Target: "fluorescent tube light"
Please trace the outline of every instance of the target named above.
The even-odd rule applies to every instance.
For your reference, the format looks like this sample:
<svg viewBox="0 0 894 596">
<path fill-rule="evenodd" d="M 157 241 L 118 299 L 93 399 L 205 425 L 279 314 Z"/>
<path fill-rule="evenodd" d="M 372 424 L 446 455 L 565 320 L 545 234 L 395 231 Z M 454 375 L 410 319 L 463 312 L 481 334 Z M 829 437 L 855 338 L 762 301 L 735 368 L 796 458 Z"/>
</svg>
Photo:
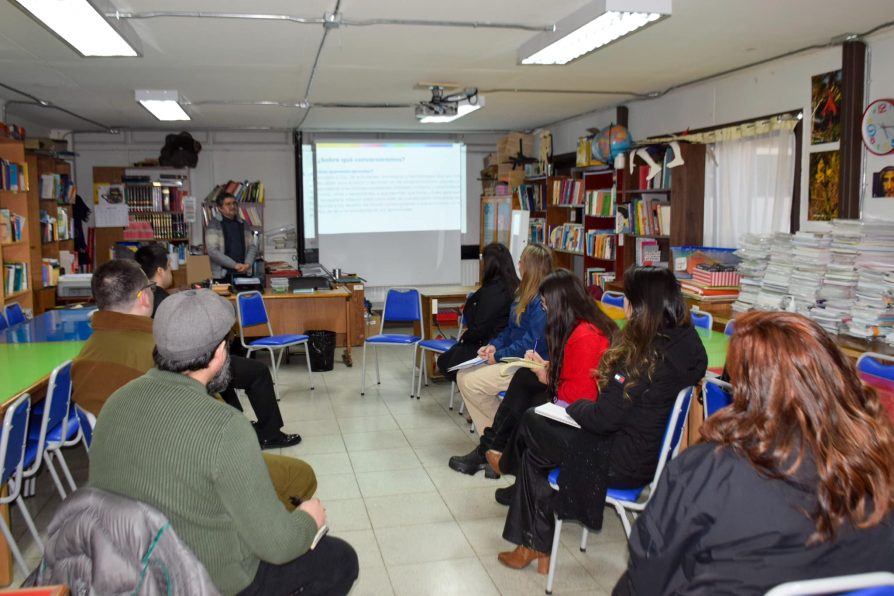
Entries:
<svg viewBox="0 0 894 596">
<path fill-rule="evenodd" d="M 135 32 L 125 23 L 119 22 L 115 28 L 103 15 L 114 10 L 105 10 L 108 4 L 99 0 L 93 2 L 86 0 L 12 0 L 45 27 L 83 56 L 88 57 L 104 57 L 117 56 L 132 57 L 139 56 L 140 47 Z"/>
<path fill-rule="evenodd" d="M 482 95 L 477 95 L 474 104 L 467 99 L 461 100 L 457 103 L 457 113 L 453 115 L 426 116 L 418 121 L 423 124 L 442 123 L 448 123 L 464 116 L 484 107 L 485 103 L 485 99 Z"/>
<path fill-rule="evenodd" d="M 671 0 L 595 0 L 588 5 L 558 22 L 555 31 L 542 33 L 525 43 L 519 50 L 519 59 L 521 64 L 565 64 L 577 58 L 607 45 L 648 25 L 670 16 L 671 12 Z"/>
<path fill-rule="evenodd" d="M 175 90 L 135 90 L 135 99 L 147 110 L 160 121 L 177 121 L 190 120 L 190 116 L 186 113 L 179 103 L 179 93 Z"/>
</svg>

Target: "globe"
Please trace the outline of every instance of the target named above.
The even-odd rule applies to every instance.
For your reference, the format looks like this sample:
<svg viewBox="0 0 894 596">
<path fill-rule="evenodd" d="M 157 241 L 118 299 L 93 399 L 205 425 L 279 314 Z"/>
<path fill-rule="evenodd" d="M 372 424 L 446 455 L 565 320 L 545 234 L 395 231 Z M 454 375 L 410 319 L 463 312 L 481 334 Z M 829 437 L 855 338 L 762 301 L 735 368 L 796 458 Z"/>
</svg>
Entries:
<svg viewBox="0 0 894 596">
<path fill-rule="evenodd" d="M 600 161 L 607 163 L 611 163 L 615 157 L 629 149 L 632 145 L 632 140 L 628 131 L 625 127 L 618 125 L 613 125 L 600 132 L 594 139 L 594 157 Z"/>
</svg>

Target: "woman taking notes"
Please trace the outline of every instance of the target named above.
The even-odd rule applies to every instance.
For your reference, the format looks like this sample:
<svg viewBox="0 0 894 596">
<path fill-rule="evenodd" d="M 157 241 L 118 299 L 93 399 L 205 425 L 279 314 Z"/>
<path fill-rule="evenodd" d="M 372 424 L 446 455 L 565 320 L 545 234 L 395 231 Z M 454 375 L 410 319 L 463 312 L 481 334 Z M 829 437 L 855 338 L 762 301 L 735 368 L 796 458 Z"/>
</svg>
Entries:
<svg viewBox="0 0 894 596">
<path fill-rule="evenodd" d="M 614 589 L 614 594 L 763 594 L 774 586 L 788 581 L 879 571 L 894 571 L 894 430 L 874 391 L 860 382 L 854 366 L 820 327 L 809 319 L 794 313 L 751 312 L 738 316 L 726 363 L 733 387 L 733 403 L 710 417 L 700 431 L 706 442 L 690 447 L 668 465 L 645 512 L 638 518 L 629 540 L 629 567 Z"/>
<path fill-rule="evenodd" d="M 552 256 L 546 247 L 540 244 L 529 244 L 522 253 L 519 263 L 522 278 L 510 310 L 508 324 L 500 334 L 479 350 L 478 354 L 487 363 L 473 368 L 460 370 L 457 375 L 457 383 L 469 413 L 480 435 L 491 424 L 499 404 L 498 394 L 507 388 L 512 377 L 501 375 L 501 366 L 492 366 L 505 357 L 523 357 L 527 350 L 534 349 L 542 356 L 547 355 L 545 334 L 546 314 L 541 307 L 538 292 L 541 280 L 552 271 Z M 455 456 L 450 459 L 450 468 L 472 475 L 486 466 L 485 456 L 476 449 L 464 456 Z"/>
<path fill-rule="evenodd" d="M 679 391 L 700 381 L 706 371 L 707 355 L 693 327 L 677 281 L 669 270 L 649 267 L 635 267 L 624 273 L 626 324 L 614 345 L 604 354 L 598 370 L 599 399 L 595 401 L 579 400 L 567 407 L 567 413 L 580 425 L 580 429 L 542 417 L 532 409 L 525 413 L 513 443 L 500 461 L 503 471 L 517 475 L 503 534 L 504 539 L 519 546 L 513 551 L 500 553 L 499 561 L 508 567 L 520 569 L 537 559 L 539 572 L 546 573 L 554 526 L 554 513 L 582 521 L 588 528 L 601 529 L 606 487 L 625 489 L 641 487 L 650 481 L 657 465 L 660 446 L 673 404 Z M 549 486 L 547 475 L 555 466 L 561 466 L 558 496 Z"/>
</svg>

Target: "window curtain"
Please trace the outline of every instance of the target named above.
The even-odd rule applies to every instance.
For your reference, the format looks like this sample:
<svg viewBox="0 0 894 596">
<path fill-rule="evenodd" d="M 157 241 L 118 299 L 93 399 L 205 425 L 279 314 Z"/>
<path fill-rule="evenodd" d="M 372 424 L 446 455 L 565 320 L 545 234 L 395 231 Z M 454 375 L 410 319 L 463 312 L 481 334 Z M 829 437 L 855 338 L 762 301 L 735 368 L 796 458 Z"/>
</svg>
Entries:
<svg viewBox="0 0 894 596">
<path fill-rule="evenodd" d="M 708 145 L 705 178 L 704 242 L 706 246 L 723 247 L 736 247 L 740 237 L 747 233 L 789 232 L 794 176 L 795 137 L 791 130 L 780 130 L 769 134 L 718 142 Z"/>
</svg>

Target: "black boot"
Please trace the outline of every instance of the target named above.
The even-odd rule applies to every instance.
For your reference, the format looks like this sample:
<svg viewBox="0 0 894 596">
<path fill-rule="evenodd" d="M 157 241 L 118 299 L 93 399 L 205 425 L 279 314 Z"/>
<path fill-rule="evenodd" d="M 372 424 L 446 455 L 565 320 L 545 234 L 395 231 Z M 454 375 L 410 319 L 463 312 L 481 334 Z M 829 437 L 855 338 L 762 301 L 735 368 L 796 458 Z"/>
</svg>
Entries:
<svg viewBox="0 0 894 596">
<path fill-rule="evenodd" d="M 490 468 L 487 463 L 480 446 L 463 456 L 454 456 L 450 458 L 448 464 L 451 469 L 469 475 L 474 475 L 480 470 L 484 469 L 486 478 L 500 478 Z"/>
</svg>

